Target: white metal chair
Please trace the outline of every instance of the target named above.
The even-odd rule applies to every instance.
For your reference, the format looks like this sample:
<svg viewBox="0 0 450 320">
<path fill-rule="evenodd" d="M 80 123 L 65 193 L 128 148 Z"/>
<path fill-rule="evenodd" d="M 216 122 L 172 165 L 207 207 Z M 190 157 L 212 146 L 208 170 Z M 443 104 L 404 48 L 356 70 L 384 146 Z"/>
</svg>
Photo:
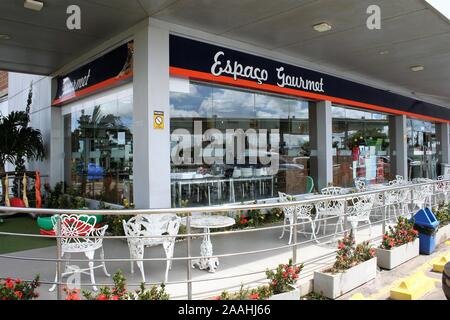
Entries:
<svg viewBox="0 0 450 320">
<path fill-rule="evenodd" d="M 95 216 L 81 215 L 70 215 L 64 214 L 60 216 L 55 215 L 51 217 L 56 235 L 58 219 L 62 219 L 60 224 L 61 228 L 60 232 L 61 238 L 61 258 L 67 253 L 70 260 L 70 253 L 84 253 L 89 260 L 89 268 L 92 286 L 94 291 L 97 291 L 94 274 L 94 269 L 102 266 L 105 275 L 109 277 L 104 261 L 98 266 L 94 267 L 94 258 L 96 250 L 100 249 L 100 258 L 104 260 L 103 238 L 108 227 L 108 225 L 98 228 L 95 227 L 97 220 Z M 64 276 L 78 272 L 82 273 L 86 273 L 87 269 L 80 269 L 69 266 L 66 265 L 62 276 Z M 55 284 L 50 288 L 50 292 L 54 291 L 57 282 L 61 280 L 56 272 L 55 277 Z"/>
<path fill-rule="evenodd" d="M 332 218 L 337 217 L 337 220 L 334 234 L 336 235 L 338 230 L 338 226 L 340 225 L 343 232 L 344 230 L 344 225 L 343 227 L 345 211 L 345 200 L 326 200 L 316 203 L 316 215 L 317 233 L 318 233 L 323 224 L 323 235 L 325 235 L 327 224 L 328 219 Z M 343 188 L 339 187 L 328 187 L 322 189 L 321 193 L 325 195 L 339 195 L 343 193 Z"/>
<path fill-rule="evenodd" d="M 375 194 L 371 194 L 373 195 L 368 195 L 356 197 L 352 199 L 352 205 L 348 209 L 347 221 L 351 224 L 354 234 L 355 234 L 359 222 L 365 222 L 369 225 L 370 237 L 372 234 L 372 230 L 370 216 L 375 200 Z"/>
<path fill-rule="evenodd" d="M 280 239 L 282 239 L 284 235 L 286 229 L 286 225 L 289 224 L 289 232 L 290 230 L 289 243 L 287 244 L 291 244 L 292 240 L 294 219 L 294 215 L 296 214 L 297 221 L 306 221 L 310 223 L 311 227 L 311 239 L 315 239 L 317 242 L 315 228 L 315 223 L 311 216 L 311 212 L 313 208 L 313 205 L 305 204 L 306 205 L 289 206 L 283 207 L 284 221 L 282 232 Z M 286 193 L 279 192 L 279 197 L 282 202 L 289 202 L 288 196 Z M 305 228 L 305 224 L 302 224 L 303 228 L 302 227 L 303 231 L 298 232 L 308 233 L 304 230 Z"/>
<path fill-rule="evenodd" d="M 355 179 L 354 182 L 356 188 L 358 192 L 361 192 L 366 191 L 366 182 L 364 180 L 360 179 Z"/>
<path fill-rule="evenodd" d="M 445 204 L 446 203 L 448 202 L 448 196 L 450 192 L 450 182 L 444 181 L 442 180 L 450 178 L 448 176 L 441 175 L 437 177 L 437 179 L 439 182 L 435 185 L 436 191 L 438 194 L 442 195 Z"/>
<path fill-rule="evenodd" d="M 413 187 L 413 197 L 412 201 L 414 205 L 415 206 L 416 206 L 420 209 L 422 209 L 427 205 L 431 206 L 432 202 L 433 190 L 433 185 L 431 184 L 427 184 L 429 185 L 417 186 Z M 421 183 L 432 182 L 433 180 L 425 178 L 418 178 L 413 180 L 414 183 Z"/>
<path fill-rule="evenodd" d="M 172 259 L 173 257 L 175 241 L 179 230 L 181 219 L 177 216 L 173 214 L 155 214 L 151 215 L 139 215 L 134 217 L 127 221 L 122 221 L 125 234 L 128 238 L 127 238 L 131 259 L 139 259 L 135 261 L 141 272 L 142 279 L 145 283 L 145 275 L 143 261 L 144 253 L 144 247 L 162 245 L 165 251 L 166 257 L 168 259 Z M 165 276 L 165 282 L 168 282 L 168 272 L 172 265 L 172 260 L 167 260 Z M 134 273 L 134 264 L 131 260 L 131 273 Z"/>
</svg>

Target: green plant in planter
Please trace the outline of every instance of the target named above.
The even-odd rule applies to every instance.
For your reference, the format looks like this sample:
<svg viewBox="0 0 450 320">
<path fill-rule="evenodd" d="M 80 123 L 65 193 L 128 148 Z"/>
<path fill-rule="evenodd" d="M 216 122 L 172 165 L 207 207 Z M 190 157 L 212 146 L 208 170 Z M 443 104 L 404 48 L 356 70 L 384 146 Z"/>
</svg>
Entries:
<svg viewBox="0 0 450 320">
<path fill-rule="evenodd" d="M 445 204 L 447 205 L 441 205 L 436 211 L 435 209 L 433 210 L 436 217 L 439 222 L 439 227 L 441 227 L 450 224 L 450 204 Z"/>
<path fill-rule="evenodd" d="M 294 266 L 290 258 L 288 264 L 279 264 L 275 271 L 269 270 L 266 271 L 266 275 L 268 280 L 270 281 L 269 284 L 270 289 L 274 294 L 278 294 L 286 292 L 292 291 L 293 287 L 297 281 L 300 273 L 304 266 L 305 265 L 301 264 Z"/>
<path fill-rule="evenodd" d="M 348 269 L 357 265 L 358 264 L 369 260 L 375 256 L 375 250 L 370 246 L 368 240 L 355 246 L 353 231 L 350 231 L 350 233 L 344 235 L 343 239 L 338 241 L 338 249 L 335 262 L 332 268 L 326 271 L 328 272 L 335 273 L 343 272 Z"/>
<path fill-rule="evenodd" d="M 394 227 L 390 226 L 388 231 L 383 235 L 382 242 L 380 246 L 381 249 L 385 249 L 389 250 L 395 247 L 403 245 L 407 243 L 412 242 L 418 237 L 418 231 L 414 229 L 414 222 L 410 222 L 405 218 L 399 217 L 397 223 Z"/>
<path fill-rule="evenodd" d="M 154 285 L 148 290 L 146 289 L 144 283 L 141 283 L 140 287 L 137 291 L 131 292 L 126 290 L 126 279 L 123 274 L 121 270 L 118 270 L 113 276 L 114 287 L 103 287 L 99 289 L 99 293 L 95 294 L 89 291 L 83 291 L 83 296 L 88 300 L 169 300 L 170 298 L 169 294 L 165 290 L 164 283 L 159 286 Z M 68 291 L 68 300 L 79 300 L 73 298 L 77 293 L 72 292 Z"/>
</svg>

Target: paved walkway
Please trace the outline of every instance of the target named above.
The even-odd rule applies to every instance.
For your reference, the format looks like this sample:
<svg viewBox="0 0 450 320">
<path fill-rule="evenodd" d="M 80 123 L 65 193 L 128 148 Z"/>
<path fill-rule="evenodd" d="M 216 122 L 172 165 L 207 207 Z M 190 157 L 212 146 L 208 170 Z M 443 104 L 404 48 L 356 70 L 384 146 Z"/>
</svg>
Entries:
<svg viewBox="0 0 450 320">
<path fill-rule="evenodd" d="M 219 294 L 224 288 L 231 291 L 238 290 L 241 284 L 248 285 L 265 280 L 265 268 L 272 268 L 281 263 L 286 263 L 292 256 L 292 248 L 286 248 L 255 254 L 247 254 L 231 257 L 220 257 L 220 265 L 216 273 L 211 273 L 197 269 L 192 269 L 193 282 L 193 294 L 195 299 L 207 298 Z M 281 229 L 267 230 L 229 235 L 216 235 L 212 236 L 215 254 L 223 254 L 241 252 L 279 247 L 287 244 L 288 238 L 288 233 L 280 240 Z M 39 272 L 42 281 L 54 281 L 55 266 L 52 262 L 24 261 L 0 258 L 0 268 L 2 276 L 18 277 L 24 279 L 29 279 Z M 334 259 L 334 252 L 336 244 L 323 244 L 329 237 L 319 243 L 311 242 L 300 244 L 297 253 L 298 259 L 302 262 L 326 255 L 325 259 L 308 262 L 301 274 L 302 281 L 306 281 L 311 278 L 314 270 L 321 269 L 331 264 Z M 127 242 L 117 239 L 105 239 L 104 244 L 106 258 L 129 258 Z M 148 282 L 160 282 L 164 280 L 165 262 L 161 261 L 146 261 L 144 265 Z M 130 262 L 107 262 L 108 271 L 112 274 L 119 268 L 123 271 L 129 283 L 139 283 L 141 279 L 139 270 L 136 266 L 134 275 L 130 273 Z M 174 260 L 172 269 L 169 273 L 169 282 L 183 281 L 186 279 L 187 267 L 186 261 Z M 17 256 L 53 258 L 56 256 L 55 247 L 44 248 L 12 253 Z M 168 283 L 167 290 L 173 299 L 181 299 L 187 296 L 187 284 L 172 284 Z M 160 258 L 164 256 L 164 250 L 160 246 L 146 249 L 144 258 Z M 176 243 L 174 257 L 181 257 L 186 255 L 186 241 Z M 48 293 L 49 285 L 42 285 L 39 291 L 42 299 L 56 299 L 56 293 Z M 98 285 L 112 282 L 110 278 L 105 277 L 101 269 L 96 269 L 95 274 Z M 357 242 L 365 240 L 370 236 L 367 228 L 362 228 L 356 235 Z M 192 255 L 199 255 L 199 250 L 201 238 L 192 240 Z M 381 235 L 381 226 L 373 226 L 372 236 Z M 89 284 L 90 279 L 88 275 L 82 275 L 81 282 Z M 299 234 L 298 241 L 306 241 L 310 238 Z M 81 255 L 72 255 L 72 259 L 86 259 Z M 239 276 L 240 273 L 258 272 L 252 275 Z M 334 226 L 330 225 L 328 232 L 334 231 Z M 79 266 L 87 268 L 87 262 Z M 90 290 L 90 286 L 84 288 Z"/>
<path fill-rule="evenodd" d="M 378 270 L 377 278 L 354 290 L 339 298 L 344 300 L 351 299 L 356 295 L 362 294 L 365 299 L 384 300 L 389 299 L 390 291 L 393 288 L 397 287 L 401 281 L 417 272 L 423 272 L 426 276 L 433 280 L 435 284 L 435 288 L 423 295 L 420 299 L 423 300 L 447 300 L 442 290 L 442 273 L 433 272 L 432 270 L 434 261 L 443 255 L 450 255 L 450 244 L 446 243 L 441 243 L 432 255 L 421 255 L 411 260 L 392 270 Z"/>
</svg>

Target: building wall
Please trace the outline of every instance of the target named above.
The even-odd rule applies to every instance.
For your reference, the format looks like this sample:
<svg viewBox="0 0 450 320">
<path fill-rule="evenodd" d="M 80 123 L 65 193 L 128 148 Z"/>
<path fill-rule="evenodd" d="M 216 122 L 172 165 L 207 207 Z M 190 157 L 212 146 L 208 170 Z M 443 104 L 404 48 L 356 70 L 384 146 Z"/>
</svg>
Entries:
<svg viewBox="0 0 450 320">
<path fill-rule="evenodd" d="M 8 77 L 9 91 L 8 97 L 9 111 L 21 111 L 25 110 L 30 86 L 32 87 L 33 95 L 32 104 L 30 110 L 31 126 L 40 130 L 42 134 L 47 156 L 50 152 L 51 132 L 52 127 L 51 118 L 51 78 L 49 77 L 10 72 Z M 27 164 L 27 170 L 40 170 L 44 183 L 49 181 L 48 177 L 50 173 L 50 162 L 49 157 L 42 162 L 32 162 Z M 13 169 L 9 165 L 8 170 Z"/>
<path fill-rule="evenodd" d="M 0 99 L 6 95 L 8 94 L 8 72 L 4 71 L 0 71 Z"/>
</svg>

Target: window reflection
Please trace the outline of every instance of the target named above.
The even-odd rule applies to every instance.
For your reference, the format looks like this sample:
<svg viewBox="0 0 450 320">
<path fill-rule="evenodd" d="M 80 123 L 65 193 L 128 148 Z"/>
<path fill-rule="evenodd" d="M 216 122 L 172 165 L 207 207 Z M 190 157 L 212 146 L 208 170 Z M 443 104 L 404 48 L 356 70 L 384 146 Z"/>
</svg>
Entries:
<svg viewBox="0 0 450 320">
<path fill-rule="evenodd" d="M 435 179 L 437 175 L 437 163 L 436 150 L 437 146 L 436 129 L 435 123 L 413 119 L 407 119 L 408 141 L 408 174 L 410 179 L 421 178 L 428 178 Z"/>
<path fill-rule="evenodd" d="M 333 180 L 335 185 L 345 187 L 353 187 L 355 179 L 363 179 L 367 183 L 381 183 L 389 180 L 391 176 L 390 170 L 389 147 L 389 138 L 388 121 L 386 115 L 337 106 L 333 106 L 332 111 L 333 119 L 332 123 L 333 165 Z"/>
<path fill-rule="evenodd" d="M 65 183 L 77 189 L 80 195 L 94 199 L 112 203 L 123 203 L 124 199 L 132 202 L 132 164 L 133 160 L 132 127 L 132 95 L 104 97 L 99 104 L 73 106 L 72 111 L 64 115 L 65 163 Z"/>
<path fill-rule="evenodd" d="M 246 201 L 277 196 L 279 191 L 295 194 L 305 193 L 307 186 L 307 177 L 309 173 L 309 152 L 308 102 L 300 100 L 255 92 L 191 82 L 189 86 L 189 92 L 170 92 L 171 116 L 171 133 L 178 129 L 184 129 L 184 133 L 178 135 L 176 141 L 172 141 L 172 148 L 176 147 L 180 140 L 194 140 L 193 134 L 195 121 L 200 123 L 201 135 L 208 129 L 218 129 L 224 136 L 221 148 L 215 150 L 215 155 L 221 157 L 223 164 L 215 164 L 195 163 L 194 150 L 184 155 L 182 164 L 172 164 L 172 206 L 199 205 Z M 245 154 L 245 162 L 239 164 L 236 145 L 231 163 L 227 163 L 225 151 L 227 143 L 236 138 L 225 137 L 226 132 L 231 129 L 254 130 L 268 130 L 265 138 L 266 156 L 272 157 L 276 153 L 280 160 L 279 170 L 275 176 L 266 174 L 267 164 L 258 161 L 252 163 L 248 153 Z M 244 144 L 248 148 L 251 142 L 247 139 Z M 202 146 L 207 147 L 208 141 Z"/>
</svg>

